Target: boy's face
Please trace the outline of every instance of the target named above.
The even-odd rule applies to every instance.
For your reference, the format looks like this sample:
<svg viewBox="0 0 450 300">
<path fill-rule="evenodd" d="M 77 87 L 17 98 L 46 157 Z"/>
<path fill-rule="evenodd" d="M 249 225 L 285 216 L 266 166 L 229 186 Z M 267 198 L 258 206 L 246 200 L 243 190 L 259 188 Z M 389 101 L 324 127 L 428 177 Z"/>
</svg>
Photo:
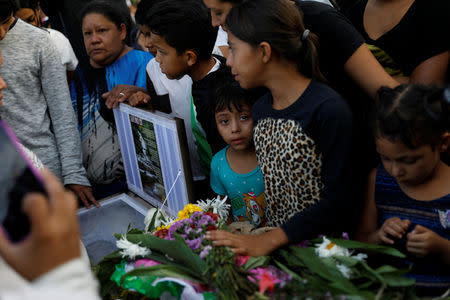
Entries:
<svg viewBox="0 0 450 300">
<path fill-rule="evenodd" d="M 215 113 L 215 117 L 218 130 L 225 142 L 234 150 L 240 151 L 248 149 L 253 145 L 253 123 L 251 113 L 251 107 L 243 102 L 241 105 L 241 111 L 239 111 L 231 104 L 231 111 L 226 108 L 226 109 Z"/>
<path fill-rule="evenodd" d="M 152 44 L 156 49 L 156 60 L 160 65 L 161 71 L 170 79 L 179 79 L 188 73 L 189 66 L 188 62 L 189 58 L 187 57 L 186 52 L 179 55 L 176 50 L 176 49 L 167 44 L 165 38 L 158 35 L 152 32 L 150 38 Z"/>
<path fill-rule="evenodd" d="M 401 142 L 394 142 L 382 137 L 376 137 L 376 147 L 377 151 L 380 155 L 384 167 L 389 174 L 395 178 L 400 185 L 409 186 L 414 186 L 425 182 L 432 178 L 440 162 L 440 151 L 434 149 L 429 145 L 423 145 L 413 149 L 411 149 Z"/>
</svg>

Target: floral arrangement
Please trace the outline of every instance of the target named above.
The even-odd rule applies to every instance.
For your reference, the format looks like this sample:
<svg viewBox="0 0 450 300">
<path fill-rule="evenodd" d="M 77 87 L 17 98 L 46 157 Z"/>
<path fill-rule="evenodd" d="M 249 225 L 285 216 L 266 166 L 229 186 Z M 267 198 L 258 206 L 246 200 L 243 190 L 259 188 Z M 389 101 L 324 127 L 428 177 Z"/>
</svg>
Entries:
<svg viewBox="0 0 450 300">
<path fill-rule="evenodd" d="M 125 235 L 116 235 L 118 251 L 106 256 L 96 268 L 96 273 L 101 282 L 103 299 L 153 299 L 168 296 L 178 299 L 350 299 L 414 299 L 413 289 L 408 288 L 414 284 L 413 280 L 403 276 L 407 270 L 400 270 L 390 266 L 382 266 L 374 269 L 367 262 L 367 252 L 398 257 L 405 256 L 393 248 L 356 242 L 344 238 L 338 239 L 324 237 L 279 249 L 269 257 L 251 257 L 236 255 L 227 247 L 217 247 L 204 238 L 207 230 L 226 229 L 224 222 L 228 216 L 228 207 L 222 199 L 218 198 L 204 201 L 198 205 L 188 204 L 178 215 L 177 219 L 173 220 L 159 210 L 151 210 L 146 218 L 146 231 L 132 229 Z"/>
</svg>

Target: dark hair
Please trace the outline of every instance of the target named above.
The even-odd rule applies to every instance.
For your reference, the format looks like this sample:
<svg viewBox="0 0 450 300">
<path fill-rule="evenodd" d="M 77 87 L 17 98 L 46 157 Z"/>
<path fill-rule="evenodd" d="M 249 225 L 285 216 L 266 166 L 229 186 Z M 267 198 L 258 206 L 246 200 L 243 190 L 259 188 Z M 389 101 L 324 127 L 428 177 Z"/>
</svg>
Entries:
<svg viewBox="0 0 450 300">
<path fill-rule="evenodd" d="M 131 27 L 132 23 L 130 13 L 129 15 L 129 10 L 112 3 L 101 0 L 98 1 L 89 2 L 89 3 L 83 7 L 80 18 L 82 23 L 83 19 L 89 14 L 94 13 L 99 14 L 103 16 L 115 24 L 118 29 L 120 29 L 121 24 L 124 24 L 126 28 L 126 34 L 125 43 L 130 46 L 130 35 Z"/>
<path fill-rule="evenodd" d="M 414 85 L 403 84 L 393 89 L 386 87 L 382 87 L 378 92 L 378 101 L 374 115 L 373 128 L 376 137 L 382 137 L 395 142 L 400 142 L 412 149 L 422 145 L 430 145 L 434 147 L 441 141 L 442 134 L 450 130 L 450 117 L 449 113 L 450 103 L 450 89 L 439 88 L 434 86 Z"/>
<path fill-rule="evenodd" d="M 216 76 L 216 82 L 214 90 L 213 88 L 212 98 L 214 110 L 214 113 L 216 113 L 227 109 L 231 111 L 232 105 L 240 112 L 242 109 L 242 104 L 246 104 L 251 107 L 257 99 L 261 96 L 258 90 L 253 89 L 247 90 L 242 88 L 237 81 L 233 77 L 229 68 L 225 69 L 227 70 Z"/>
<path fill-rule="evenodd" d="M 219 0 L 219 2 L 226 3 L 239 4 L 243 2 L 245 0 Z"/>
<path fill-rule="evenodd" d="M 37 0 L 17 0 L 17 4 L 18 4 L 17 10 L 21 9 L 22 8 L 28 8 L 34 10 L 38 10 L 39 6 L 39 1 Z"/>
<path fill-rule="evenodd" d="M 303 75 L 324 81 L 326 81 L 320 71 L 319 66 L 317 48 L 318 43 L 317 36 L 310 32 L 305 33 L 305 28 L 301 14 L 295 5 L 288 0 L 249 0 L 234 6 L 230 11 L 226 20 L 226 26 L 229 31 L 239 39 L 253 46 L 256 46 L 265 41 L 271 45 L 273 51 L 288 61 L 295 62 L 299 70 Z"/>
<path fill-rule="evenodd" d="M 9 17 L 16 11 L 17 11 L 17 4 L 15 0 L 0 0 L 0 21 L 4 21 Z"/>
<path fill-rule="evenodd" d="M 177 53 L 180 54 L 189 49 L 195 51 L 199 60 L 207 60 L 211 57 L 213 48 L 217 37 L 217 29 L 212 26 L 208 9 L 204 5 L 202 1 L 198 0 L 162 0 L 154 5 L 146 18 L 145 25 L 149 27 L 152 32 L 164 38 L 168 45 L 176 49 Z"/>
<path fill-rule="evenodd" d="M 137 6 L 137 9 L 135 15 L 135 20 L 137 24 L 142 25 L 145 23 L 146 17 L 146 16 L 149 12 L 151 7 L 160 0 L 141 0 Z"/>
</svg>

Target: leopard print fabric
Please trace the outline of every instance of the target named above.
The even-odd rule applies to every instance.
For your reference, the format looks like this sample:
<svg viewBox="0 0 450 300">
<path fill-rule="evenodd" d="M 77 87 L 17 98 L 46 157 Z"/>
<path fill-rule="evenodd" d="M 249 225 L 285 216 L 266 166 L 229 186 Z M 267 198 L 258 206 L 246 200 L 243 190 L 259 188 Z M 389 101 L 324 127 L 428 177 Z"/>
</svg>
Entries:
<svg viewBox="0 0 450 300">
<path fill-rule="evenodd" d="M 321 179 L 321 155 L 316 144 L 304 131 L 297 122 L 292 120 L 267 118 L 259 120 L 254 130 L 254 139 L 257 156 L 264 177 L 267 221 L 267 226 L 280 226 L 297 212 L 301 212 L 319 201 L 323 187 Z"/>
</svg>

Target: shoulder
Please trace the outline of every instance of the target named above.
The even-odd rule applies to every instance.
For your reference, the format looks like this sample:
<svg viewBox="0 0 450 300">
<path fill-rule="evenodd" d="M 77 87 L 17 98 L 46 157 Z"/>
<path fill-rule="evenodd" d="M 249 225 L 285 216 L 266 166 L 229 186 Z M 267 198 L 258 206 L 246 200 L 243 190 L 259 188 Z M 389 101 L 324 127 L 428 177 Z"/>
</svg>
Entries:
<svg viewBox="0 0 450 300">
<path fill-rule="evenodd" d="M 133 49 L 131 49 L 128 54 L 130 55 L 130 57 L 134 59 L 134 60 L 147 62 L 151 60 L 153 57 L 153 55 L 151 53 L 139 50 Z"/>
<path fill-rule="evenodd" d="M 16 32 L 20 34 L 21 34 L 21 38 L 27 39 L 30 40 L 36 40 L 36 42 L 40 42 L 39 39 L 45 39 L 40 43 L 45 43 L 47 39 L 50 39 L 50 33 L 46 30 L 29 24 L 19 19 L 18 19 L 11 32 Z"/>
<path fill-rule="evenodd" d="M 211 161 L 211 172 L 219 171 L 225 163 L 226 165 L 227 163 L 226 156 L 226 152 L 229 146 L 227 146 L 221 150 L 214 155 Z"/>
<path fill-rule="evenodd" d="M 254 104 L 252 108 L 252 117 L 254 121 L 256 121 L 269 111 L 272 107 L 273 98 L 270 92 L 267 92 L 267 93 L 260 97 Z"/>
<path fill-rule="evenodd" d="M 352 119 L 352 114 L 348 104 L 338 93 L 328 86 L 320 82 L 313 80 L 307 90 L 308 94 L 306 94 L 304 100 L 310 108 L 309 109 L 316 120 L 320 122 L 329 122 L 342 124 L 349 128 L 351 127 Z"/>
</svg>

